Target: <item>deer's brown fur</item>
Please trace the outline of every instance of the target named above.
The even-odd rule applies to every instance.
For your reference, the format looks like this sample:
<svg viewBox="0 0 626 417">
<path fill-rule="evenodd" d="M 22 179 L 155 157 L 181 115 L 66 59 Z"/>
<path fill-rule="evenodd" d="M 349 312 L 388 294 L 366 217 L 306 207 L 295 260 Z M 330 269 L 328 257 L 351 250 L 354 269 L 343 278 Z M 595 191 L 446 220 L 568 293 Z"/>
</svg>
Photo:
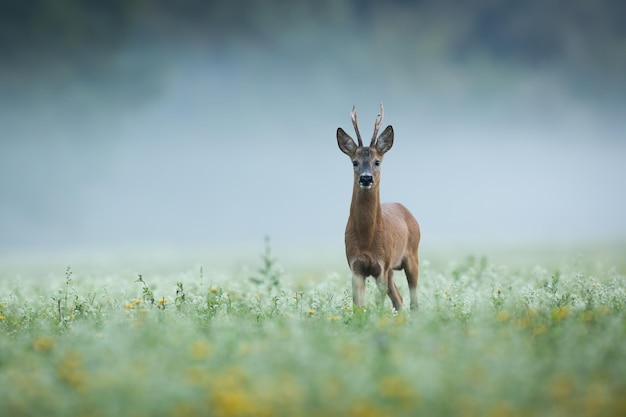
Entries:
<svg viewBox="0 0 626 417">
<path fill-rule="evenodd" d="M 363 146 L 356 122 L 356 113 L 353 108 L 351 116 L 359 142 L 359 146 L 341 127 L 336 131 L 339 149 L 351 158 L 354 168 L 354 182 L 350 213 L 345 232 L 346 257 L 352 273 L 353 301 L 357 309 L 364 305 L 365 279 L 369 276 L 373 276 L 380 291 L 380 305 L 384 302 L 385 293 L 389 296 L 396 311 L 401 309 L 403 300 L 393 280 L 393 270 L 404 269 L 408 281 L 411 309 L 416 310 L 418 306 L 417 294 L 418 272 L 418 249 L 420 238 L 420 228 L 412 214 L 400 203 L 380 203 L 380 167 L 384 154 L 392 147 L 394 134 L 392 126 L 388 126 L 380 136 L 376 137 L 383 115 L 383 108 L 381 103 L 381 113 L 376 121 L 374 133 L 369 147 Z"/>
</svg>

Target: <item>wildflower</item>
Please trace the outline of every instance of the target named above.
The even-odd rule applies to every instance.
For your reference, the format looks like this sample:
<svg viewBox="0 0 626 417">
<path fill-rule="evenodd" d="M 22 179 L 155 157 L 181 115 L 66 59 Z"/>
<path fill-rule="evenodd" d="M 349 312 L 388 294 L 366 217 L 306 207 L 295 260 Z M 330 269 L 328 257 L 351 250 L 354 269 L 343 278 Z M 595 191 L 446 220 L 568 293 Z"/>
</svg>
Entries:
<svg viewBox="0 0 626 417">
<path fill-rule="evenodd" d="M 313 309 L 309 309 L 308 312 L 309 315 L 314 315 L 316 312 L 317 311 Z"/>
<path fill-rule="evenodd" d="M 552 311 L 552 319 L 556 321 L 565 319 L 569 314 L 569 308 L 566 306 L 562 306 L 557 308 Z"/>
<path fill-rule="evenodd" d="M 491 408 L 488 415 L 496 417 L 502 416 L 503 417 L 514 415 L 512 406 L 506 401 L 501 400 L 494 404 Z"/>
<path fill-rule="evenodd" d="M 573 392 L 574 388 L 571 375 L 560 373 L 555 375 L 554 375 L 548 383 L 547 390 L 549 396 L 554 400 L 565 400 L 572 397 Z"/>
<path fill-rule="evenodd" d="M 252 415 L 259 414 L 258 403 L 254 397 L 248 392 L 240 388 L 239 389 L 234 389 L 230 390 L 224 389 L 219 389 L 214 392 L 212 396 L 212 406 L 213 410 L 217 416 L 237 416 Z"/>
<path fill-rule="evenodd" d="M 600 410 L 606 410 L 608 403 L 612 400 L 610 384 L 602 380 L 590 381 L 585 390 L 586 392 L 584 398 L 584 406 L 586 411 L 586 415 L 594 415 L 600 414 Z"/>
<path fill-rule="evenodd" d="M 403 378 L 395 376 L 388 376 L 380 380 L 379 391 L 383 398 L 385 398 L 396 401 L 405 406 L 415 406 L 419 399 L 419 397 L 413 389 L 411 384 Z"/>
<path fill-rule="evenodd" d="M 218 292 L 218 288 L 213 286 L 211 287 L 210 287 L 209 291 L 212 293 L 216 293 Z"/>
<path fill-rule="evenodd" d="M 262 398 L 267 398 L 272 408 L 286 411 L 288 415 L 302 415 L 299 411 L 303 405 L 304 397 L 304 393 L 299 381 L 295 374 L 284 372 L 270 380 L 268 380 L 259 393 Z M 276 393 L 280 393 L 278 396 Z"/>
<path fill-rule="evenodd" d="M 125 307 L 130 310 L 135 309 L 141 302 L 141 298 L 140 300 L 139 298 L 125 304 Z"/>
<path fill-rule="evenodd" d="M 385 316 L 378 318 L 377 324 L 380 326 L 386 326 L 390 323 L 391 319 L 389 317 Z"/>
<path fill-rule="evenodd" d="M 49 351 L 53 348 L 54 344 L 54 340 L 51 338 L 43 336 L 43 337 L 38 338 L 33 342 L 33 346 L 35 350 L 42 351 Z"/>
<path fill-rule="evenodd" d="M 595 319 L 595 313 L 591 311 L 587 311 L 580 314 L 580 321 L 587 323 L 590 323 L 594 321 Z"/>
<path fill-rule="evenodd" d="M 210 344 L 205 341 L 200 340 L 193 343 L 190 348 L 191 352 L 191 356 L 195 359 L 202 359 L 207 358 L 210 354 L 212 349 Z"/>
<path fill-rule="evenodd" d="M 496 320 L 499 322 L 506 322 L 509 320 L 510 316 L 510 314 L 506 311 L 499 311 L 496 316 Z M 519 327 L 523 327 L 525 326 L 521 326 Z"/>
<path fill-rule="evenodd" d="M 382 415 L 386 415 L 382 409 L 377 405 L 373 403 L 365 401 L 360 402 L 362 403 L 356 403 L 352 405 L 348 411 L 348 416 L 361 417 L 373 417 Z"/>
<path fill-rule="evenodd" d="M 159 298 L 157 307 L 163 309 L 165 308 L 165 304 L 169 301 L 164 297 L 160 299 Z"/>
<path fill-rule="evenodd" d="M 0 321 L 4 320 L 5 318 L 6 317 L 0 314 Z"/>
<path fill-rule="evenodd" d="M 364 349 L 362 345 L 358 344 L 350 343 L 346 343 L 345 345 L 341 346 L 340 351 L 340 356 L 344 359 L 349 363 L 356 364 L 361 363 L 364 357 Z"/>
<path fill-rule="evenodd" d="M 337 315 L 333 315 L 328 317 L 328 320 L 332 321 L 336 321 L 339 320 L 339 316 Z"/>
<path fill-rule="evenodd" d="M 80 358 L 76 353 L 70 352 L 65 355 L 57 365 L 56 372 L 60 379 L 77 390 L 82 392 L 87 389 L 86 383 L 88 378 L 82 368 L 82 362 Z"/>
<path fill-rule="evenodd" d="M 405 314 L 400 314 L 396 311 L 398 310 L 394 310 L 394 322 L 397 324 L 406 324 L 408 321 L 408 316 Z"/>
</svg>

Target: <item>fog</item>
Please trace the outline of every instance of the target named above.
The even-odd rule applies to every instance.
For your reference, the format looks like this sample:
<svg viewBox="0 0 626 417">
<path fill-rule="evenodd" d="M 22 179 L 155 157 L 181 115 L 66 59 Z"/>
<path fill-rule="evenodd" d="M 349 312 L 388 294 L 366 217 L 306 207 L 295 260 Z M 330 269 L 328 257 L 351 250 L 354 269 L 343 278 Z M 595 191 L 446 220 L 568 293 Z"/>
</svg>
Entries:
<svg viewBox="0 0 626 417">
<path fill-rule="evenodd" d="M 341 251 L 352 189 L 351 161 L 337 148 L 335 133 L 340 126 L 352 133 L 349 112 L 356 105 L 363 137 L 370 136 L 380 100 L 385 104 L 385 124 L 394 126 L 395 142 L 382 164 L 381 200 L 403 202 L 421 223 L 424 247 L 504 245 L 574 245 L 623 241 L 626 237 L 626 192 L 625 87 L 614 80 L 618 69 L 592 65 L 594 42 L 581 33 L 572 37 L 572 49 L 590 52 L 578 61 L 536 61 L 521 52 L 512 58 L 504 53 L 508 45 L 489 53 L 473 43 L 466 54 L 452 51 L 447 39 L 454 28 L 433 21 L 429 27 L 412 30 L 419 22 L 392 7 L 370 28 L 357 17 L 346 26 L 338 19 L 297 17 L 268 33 L 179 34 L 177 25 L 157 32 L 137 23 L 113 52 L 106 52 L 106 64 L 94 77 L 59 64 L 54 54 L 34 63 L 3 67 L 0 102 L 0 252 L 32 251 L 223 247 L 230 249 L 260 247 L 266 234 L 278 248 Z"/>
</svg>

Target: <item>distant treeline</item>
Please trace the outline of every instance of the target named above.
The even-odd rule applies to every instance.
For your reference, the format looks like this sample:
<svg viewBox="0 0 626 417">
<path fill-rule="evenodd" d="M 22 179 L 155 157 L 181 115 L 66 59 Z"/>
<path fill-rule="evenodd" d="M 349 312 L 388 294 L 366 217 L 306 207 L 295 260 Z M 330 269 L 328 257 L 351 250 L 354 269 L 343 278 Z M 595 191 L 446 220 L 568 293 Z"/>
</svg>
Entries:
<svg viewBox="0 0 626 417">
<path fill-rule="evenodd" d="M 622 24 L 626 16 L 626 2 L 622 0 L 537 0 L 498 2 L 487 0 L 433 0 L 423 1 L 393 0 L 384 2 L 372 0 L 233 0 L 217 1 L 195 0 L 1 0 L 0 5 L 0 76 L 25 75 L 38 71 L 49 62 L 63 62 L 65 72 L 85 76 L 102 70 L 108 58 L 130 41 L 159 42 L 176 40 L 202 42 L 209 47 L 219 47 L 229 40 L 262 42 L 270 45 L 289 31 L 302 30 L 312 37 L 327 31 L 366 37 L 389 36 L 396 41 L 426 37 L 437 37 L 442 57 L 451 62 L 461 62 L 469 56 L 478 54 L 518 65 L 566 66 L 574 77 L 584 78 L 590 75 L 626 92 L 626 25 Z M 410 54 L 410 41 L 402 47 Z"/>
</svg>

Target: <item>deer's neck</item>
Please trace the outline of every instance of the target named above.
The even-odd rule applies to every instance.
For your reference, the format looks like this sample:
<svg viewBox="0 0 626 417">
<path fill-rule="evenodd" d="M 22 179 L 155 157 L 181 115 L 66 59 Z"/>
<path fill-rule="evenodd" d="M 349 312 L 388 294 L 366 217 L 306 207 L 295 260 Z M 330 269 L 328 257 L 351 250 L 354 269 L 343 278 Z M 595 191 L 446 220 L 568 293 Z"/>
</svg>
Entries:
<svg viewBox="0 0 626 417">
<path fill-rule="evenodd" d="M 356 183 L 353 192 L 350 210 L 350 219 L 352 227 L 359 241 L 367 245 L 372 242 L 376 233 L 382 226 L 382 212 L 378 187 L 373 188 L 369 190 L 363 190 Z"/>
</svg>

